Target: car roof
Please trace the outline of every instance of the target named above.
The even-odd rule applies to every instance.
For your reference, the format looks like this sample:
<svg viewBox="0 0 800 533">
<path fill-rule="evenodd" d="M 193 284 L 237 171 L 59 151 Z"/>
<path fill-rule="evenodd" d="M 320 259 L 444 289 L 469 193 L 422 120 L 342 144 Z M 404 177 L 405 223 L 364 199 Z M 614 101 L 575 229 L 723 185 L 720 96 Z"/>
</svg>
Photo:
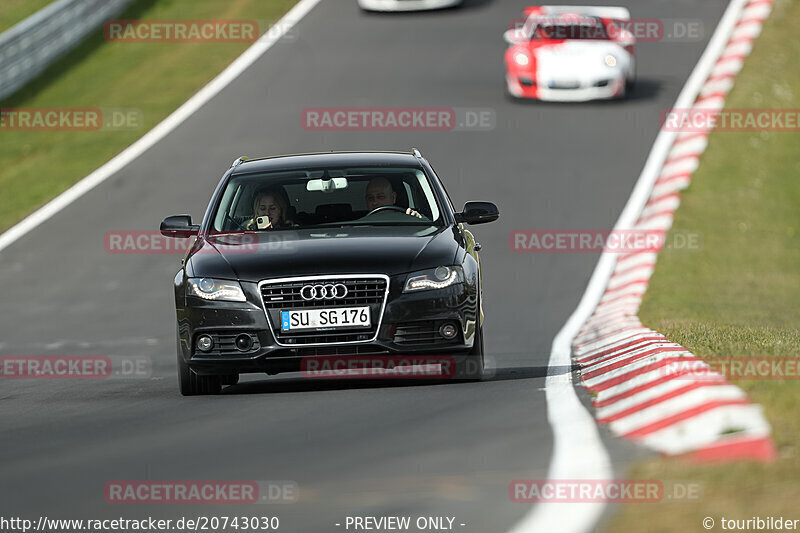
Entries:
<svg viewBox="0 0 800 533">
<path fill-rule="evenodd" d="M 339 151 L 337 152 L 326 152 L 275 156 L 256 159 L 245 159 L 238 165 L 232 174 L 239 174 L 298 169 L 362 166 L 409 166 L 417 168 L 422 168 L 420 161 L 416 155 L 412 152 L 364 151 Z"/>
</svg>

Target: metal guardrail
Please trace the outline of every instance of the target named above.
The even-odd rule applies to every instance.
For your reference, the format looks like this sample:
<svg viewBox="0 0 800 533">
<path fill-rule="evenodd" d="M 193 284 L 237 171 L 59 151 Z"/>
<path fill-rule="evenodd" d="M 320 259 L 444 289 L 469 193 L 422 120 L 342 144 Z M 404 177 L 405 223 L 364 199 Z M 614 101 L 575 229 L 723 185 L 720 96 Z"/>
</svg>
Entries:
<svg viewBox="0 0 800 533">
<path fill-rule="evenodd" d="M 57 0 L 0 34 L 0 100 L 12 94 L 34 78 L 61 56 L 76 46 L 91 32 L 101 26 L 108 19 L 118 15 L 131 0 Z"/>
</svg>

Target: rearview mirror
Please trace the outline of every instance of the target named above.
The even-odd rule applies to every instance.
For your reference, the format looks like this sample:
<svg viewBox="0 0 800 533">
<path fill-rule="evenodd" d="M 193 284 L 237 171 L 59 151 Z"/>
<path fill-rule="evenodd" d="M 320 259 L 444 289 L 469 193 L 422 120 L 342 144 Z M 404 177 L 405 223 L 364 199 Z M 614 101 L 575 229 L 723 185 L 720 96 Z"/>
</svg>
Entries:
<svg viewBox="0 0 800 533">
<path fill-rule="evenodd" d="M 499 218 L 499 211 L 496 205 L 492 202 L 472 201 L 465 204 L 462 212 L 456 214 L 456 221 L 469 224 L 480 224 L 494 221 Z"/>
<path fill-rule="evenodd" d="M 199 225 L 193 225 L 192 220 L 190 215 L 175 215 L 167 217 L 163 220 L 160 226 L 160 230 L 161 234 L 167 237 L 185 238 L 197 235 L 200 229 Z"/>
<path fill-rule="evenodd" d="M 333 192 L 336 190 L 346 189 L 348 186 L 348 182 L 347 178 L 341 177 L 336 178 L 324 179 L 313 179 L 308 181 L 306 187 L 307 191 L 319 191 L 328 193 Z"/>
</svg>

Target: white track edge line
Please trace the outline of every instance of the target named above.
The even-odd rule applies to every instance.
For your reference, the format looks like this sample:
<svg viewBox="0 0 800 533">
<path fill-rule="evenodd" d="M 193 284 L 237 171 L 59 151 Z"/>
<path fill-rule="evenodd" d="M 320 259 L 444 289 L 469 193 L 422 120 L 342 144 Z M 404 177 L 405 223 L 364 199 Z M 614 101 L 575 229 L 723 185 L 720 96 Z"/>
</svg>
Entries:
<svg viewBox="0 0 800 533">
<path fill-rule="evenodd" d="M 579 330 L 591 315 L 601 298 L 616 263 L 615 254 L 602 254 L 577 307 L 553 341 L 545 386 L 548 416 L 554 434 L 554 449 L 548 473 L 549 480 L 572 479 L 612 479 L 613 472 L 609 456 L 600 439 L 597 425 L 593 417 L 580 401 L 572 381 L 571 344 Z M 508 533 L 531 533 L 539 531 L 554 531 L 576 533 L 587 533 L 593 528 L 605 509 L 606 503 L 541 503 L 536 505 L 510 529 Z M 748 0 L 731 0 L 714 33 L 683 88 L 673 108 L 677 109 L 690 108 L 723 50 Z M 613 230 L 627 229 L 633 226 L 647 201 L 677 134 L 661 129 L 658 134 L 643 169 Z M 588 467 L 576 472 L 576 465 Z"/>
<path fill-rule="evenodd" d="M 126 166 L 164 138 L 237 78 L 277 42 L 320 2 L 320 0 L 299 0 L 273 27 L 278 31 L 269 31 L 233 61 L 229 66 L 162 121 L 123 151 L 0 235 L 0 252 L 68 206 L 79 198 Z"/>
</svg>

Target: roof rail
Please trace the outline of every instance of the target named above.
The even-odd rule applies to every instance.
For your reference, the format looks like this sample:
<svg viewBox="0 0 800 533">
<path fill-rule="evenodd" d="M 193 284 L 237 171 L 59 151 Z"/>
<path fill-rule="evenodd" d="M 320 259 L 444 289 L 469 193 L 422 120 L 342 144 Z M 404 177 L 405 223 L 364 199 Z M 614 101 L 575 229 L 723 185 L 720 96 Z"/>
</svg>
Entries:
<svg viewBox="0 0 800 533">
<path fill-rule="evenodd" d="M 420 151 L 416 148 L 412 148 L 412 152 L 415 157 L 419 159 L 423 159 L 422 158 Z"/>
<path fill-rule="evenodd" d="M 232 165 L 231 163 L 231 168 L 235 167 L 242 163 L 243 162 L 248 160 L 248 158 L 244 156 L 242 156 L 233 161 Z"/>
</svg>

